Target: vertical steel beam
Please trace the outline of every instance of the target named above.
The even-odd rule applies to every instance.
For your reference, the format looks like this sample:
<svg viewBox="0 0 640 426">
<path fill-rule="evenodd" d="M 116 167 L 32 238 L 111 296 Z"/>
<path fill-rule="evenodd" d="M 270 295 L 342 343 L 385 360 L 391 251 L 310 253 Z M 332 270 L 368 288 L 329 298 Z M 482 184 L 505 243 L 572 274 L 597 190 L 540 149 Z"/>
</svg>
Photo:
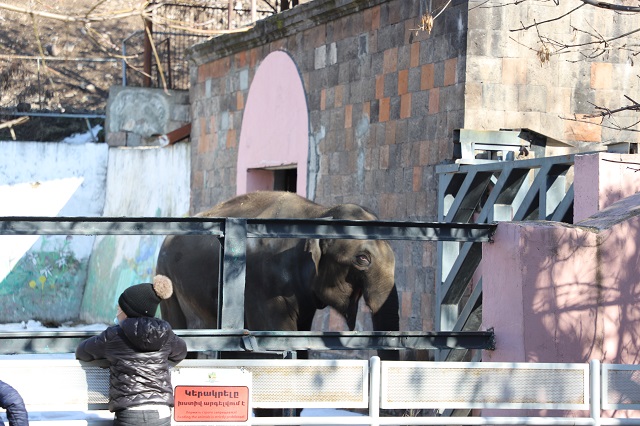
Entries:
<svg viewBox="0 0 640 426">
<path fill-rule="evenodd" d="M 219 296 L 219 303 L 222 307 L 219 317 L 218 327 L 222 329 L 240 329 L 244 328 L 244 292 L 246 272 L 246 255 L 247 223 L 246 219 L 232 218 L 226 218 L 225 233 L 223 245 L 224 249 L 224 256 L 222 264 L 222 282 L 219 288 L 222 292 Z"/>
</svg>

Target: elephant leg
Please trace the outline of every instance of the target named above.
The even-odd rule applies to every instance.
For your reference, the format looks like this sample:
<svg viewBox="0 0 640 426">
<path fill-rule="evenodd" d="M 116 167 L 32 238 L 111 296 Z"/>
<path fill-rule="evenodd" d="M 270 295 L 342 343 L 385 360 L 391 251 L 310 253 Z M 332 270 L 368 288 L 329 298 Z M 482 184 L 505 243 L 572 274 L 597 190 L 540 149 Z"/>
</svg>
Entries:
<svg viewBox="0 0 640 426">
<path fill-rule="evenodd" d="M 399 331 L 399 298 L 395 284 L 387 299 L 378 312 L 372 316 L 372 320 L 375 331 Z M 383 360 L 399 360 L 399 350 L 378 350 L 378 356 Z"/>
</svg>

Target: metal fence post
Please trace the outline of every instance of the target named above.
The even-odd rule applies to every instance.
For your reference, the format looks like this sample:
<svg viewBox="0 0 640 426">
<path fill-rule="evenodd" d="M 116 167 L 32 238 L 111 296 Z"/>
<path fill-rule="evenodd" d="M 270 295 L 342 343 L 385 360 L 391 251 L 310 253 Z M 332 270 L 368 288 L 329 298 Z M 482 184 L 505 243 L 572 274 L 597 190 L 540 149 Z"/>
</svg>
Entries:
<svg viewBox="0 0 640 426">
<path fill-rule="evenodd" d="M 224 251 L 222 282 L 219 288 L 222 289 L 221 299 L 222 303 L 221 316 L 218 323 L 218 327 L 222 329 L 240 329 L 244 328 L 244 293 L 246 270 L 246 257 L 247 223 L 246 219 L 230 218 L 226 218 L 225 222 Z"/>
<path fill-rule="evenodd" d="M 601 369 L 599 360 L 595 359 L 590 361 L 590 367 L 589 371 L 590 377 L 590 400 L 589 402 L 590 406 L 590 415 L 594 422 L 594 426 L 601 426 Z"/>
<path fill-rule="evenodd" d="M 379 426 L 380 405 L 381 383 L 381 369 L 380 358 L 377 356 L 373 356 L 369 362 L 369 415 L 371 419 L 371 426 Z"/>
</svg>

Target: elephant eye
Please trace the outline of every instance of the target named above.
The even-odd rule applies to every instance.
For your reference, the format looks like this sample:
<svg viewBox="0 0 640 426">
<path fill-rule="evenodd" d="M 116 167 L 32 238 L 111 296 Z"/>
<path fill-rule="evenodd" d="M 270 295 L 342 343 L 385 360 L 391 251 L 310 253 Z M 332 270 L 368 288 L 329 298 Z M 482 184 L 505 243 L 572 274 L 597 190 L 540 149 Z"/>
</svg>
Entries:
<svg viewBox="0 0 640 426">
<path fill-rule="evenodd" d="M 359 254 L 355 256 L 355 262 L 354 262 L 356 266 L 365 267 L 369 266 L 371 262 L 371 261 L 370 257 L 366 254 Z"/>
</svg>

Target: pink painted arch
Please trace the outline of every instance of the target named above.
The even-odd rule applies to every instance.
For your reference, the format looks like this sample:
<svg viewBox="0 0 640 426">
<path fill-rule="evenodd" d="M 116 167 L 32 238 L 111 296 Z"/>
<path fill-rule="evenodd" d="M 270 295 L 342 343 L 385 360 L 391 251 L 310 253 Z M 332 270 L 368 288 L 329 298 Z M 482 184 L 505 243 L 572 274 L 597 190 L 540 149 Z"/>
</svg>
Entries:
<svg viewBox="0 0 640 426">
<path fill-rule="evenodd" d="M 268 55 L 259 66 L 250 87 L 241 128 L 237 165 L 237 195 L 260 189 L 272 189 L 273 181 L 269 181 L 269 170 L 276 170 L 286 168 L 297 168 L 296 191 L 299 195 L 306 196 L 307 190 L 307 169 L 309 142 L 309 121 L 307 103 L 303 85 L 296 65 L 288 54 L 282 51 L 277 51 Z"/>
</svg>

